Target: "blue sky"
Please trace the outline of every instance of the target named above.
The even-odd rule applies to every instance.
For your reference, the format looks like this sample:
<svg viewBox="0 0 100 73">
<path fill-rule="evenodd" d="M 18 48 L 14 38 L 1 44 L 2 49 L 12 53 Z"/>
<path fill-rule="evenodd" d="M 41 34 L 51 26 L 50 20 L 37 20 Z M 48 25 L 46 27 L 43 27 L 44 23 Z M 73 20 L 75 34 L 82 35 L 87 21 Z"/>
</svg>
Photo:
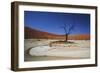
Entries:
<svg viewBox="0 0 100 73">
<path fill-rule="evenodd" d="M 79 14 L 75 13 L 65 13 L 51 12 L 46 12 L 32 11 L 24 11 L 24 25 L 31 28 L 39 30 L 48 32 L 50 33 L 62 35 L 65 34 L 64 29 L 60 27 L 63 26 L 65 24 L 69 25 L 67 24 L 75 25 L 73 31 L 72 29 L 71 34 L 90 34 L 90 14 L 81 14 L 77 13 Z"/>
</svg>

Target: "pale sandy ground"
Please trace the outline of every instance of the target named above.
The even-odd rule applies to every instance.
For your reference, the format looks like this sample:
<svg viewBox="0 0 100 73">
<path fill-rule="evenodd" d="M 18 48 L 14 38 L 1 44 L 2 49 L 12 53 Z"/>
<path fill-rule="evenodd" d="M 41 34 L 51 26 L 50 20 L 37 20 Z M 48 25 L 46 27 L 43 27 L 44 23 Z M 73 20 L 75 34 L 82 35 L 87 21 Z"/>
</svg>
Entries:
<svg viewBox="0 0 100 73">
<path fill-rule="evenodd" d="M 25 60 L 25 61 L 29 61 L 40 60 L 54 60 L 58 59 L 56 60 L 61 59 L 85 59 L 90 58 L 90 41 L 88 40 L 69 40 L 76 43 L 74 44 L 67 44 L 67 46 L 62 44 L 63 45 L 58 45 L 50 47 L 49 44 L 49 43 L 53 41 L 58 41 L 56 40 L 48 40 L 44 39 L 40 40 L 32 39 L 25 39 L 25 58 L 24 56 Z"/>
</svg>

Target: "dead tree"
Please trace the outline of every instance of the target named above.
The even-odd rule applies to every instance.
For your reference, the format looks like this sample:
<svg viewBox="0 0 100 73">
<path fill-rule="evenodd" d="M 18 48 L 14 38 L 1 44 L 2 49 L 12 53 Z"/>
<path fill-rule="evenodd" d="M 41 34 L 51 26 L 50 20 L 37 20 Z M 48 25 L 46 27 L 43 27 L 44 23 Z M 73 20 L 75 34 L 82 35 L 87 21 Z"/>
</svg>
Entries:
<svg viewBox="0 0 100 73">
<path fill-rule="evenodd" d="M 68 37 L 70 33 L 71 35 L 71 32 L 74 28 L 75 25 L 68 24 L 64 24 L 64 25 L 60 27 L 63 28 L 65 33 L 66 38 L 65 41 L 68 42 Z"/>
</svg>

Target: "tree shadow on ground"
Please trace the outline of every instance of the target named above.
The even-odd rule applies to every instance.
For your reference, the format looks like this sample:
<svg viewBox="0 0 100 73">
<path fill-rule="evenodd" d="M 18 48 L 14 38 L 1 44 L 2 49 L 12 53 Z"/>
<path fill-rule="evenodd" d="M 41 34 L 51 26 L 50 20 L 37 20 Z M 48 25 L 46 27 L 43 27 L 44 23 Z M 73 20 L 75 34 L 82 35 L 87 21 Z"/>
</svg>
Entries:
<svg viewBox="0 0 100 73">
<path fill-rule="evenodd" d="M 58 45 L 63 44 L 67 44 L 65 45 L 70 44 L 77 44 L 77 43 L 70 41 L 52 41 L 54 42 L 50 42 L 50 46 L 53 46 L 55 44 L 60 44 Z"/>
</svg>

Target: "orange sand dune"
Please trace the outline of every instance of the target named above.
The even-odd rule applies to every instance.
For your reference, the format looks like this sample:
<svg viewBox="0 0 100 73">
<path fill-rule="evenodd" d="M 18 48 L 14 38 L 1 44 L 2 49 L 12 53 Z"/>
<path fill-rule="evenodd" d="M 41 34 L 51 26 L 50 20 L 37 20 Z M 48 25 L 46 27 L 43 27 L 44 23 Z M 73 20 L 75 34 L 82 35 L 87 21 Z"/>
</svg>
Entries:
<svg viewBox="0 0 100 73">
<path fill-rule="evenodd" d="M 41 31 L 27 27 L 26 26 L 24 32 L 25 30 L 25 39 L 63 39 L 64 40 L 65 39 L 65 35 L 59 35 L 46 32 L 42 31 Z M 70 40 L 89 40 L 90 39 L 90 35 L 88 34 L 78 34 L 74 35 L 69 35 L 68 38 Z"/>
</svg>

